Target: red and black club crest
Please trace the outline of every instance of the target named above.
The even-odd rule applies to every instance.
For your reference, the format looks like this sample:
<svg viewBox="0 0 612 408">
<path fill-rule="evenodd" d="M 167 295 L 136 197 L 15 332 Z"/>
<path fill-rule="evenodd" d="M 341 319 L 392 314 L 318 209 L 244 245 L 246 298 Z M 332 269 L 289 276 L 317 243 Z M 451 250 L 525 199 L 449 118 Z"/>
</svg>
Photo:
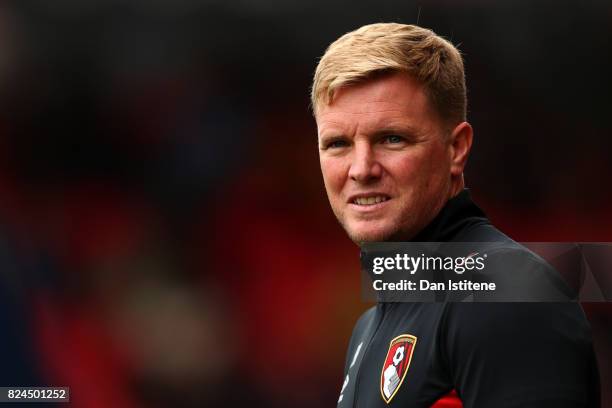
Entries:
<svg viewBox="0 0 612 408">
<path fill-rule="evenodd" d="M 403 382 L 409 367 L 414 349 L 417 339 L 416 337 L 408 334 L 403 334 L 391 340 L 390 344 L 381 373 L 380 388 L 383 400 L 387 403 L 395 396 Z"/>
</svg>

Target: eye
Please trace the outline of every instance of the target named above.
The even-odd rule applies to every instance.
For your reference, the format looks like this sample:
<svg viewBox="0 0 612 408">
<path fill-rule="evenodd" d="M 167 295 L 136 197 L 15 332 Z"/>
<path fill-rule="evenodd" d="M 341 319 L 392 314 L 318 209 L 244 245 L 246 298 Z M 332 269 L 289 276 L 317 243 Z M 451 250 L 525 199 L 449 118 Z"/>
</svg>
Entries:
<svg viewBox="0 0 612 408">
<path fill-rule="evenodd" d="M 397 144 L 402 142 L 405 140 L 402 136 L 396 135 L 388 135 L 384 137 L 383 142 L 384 143 L 393 144 Z"/>
<path fill-rule="evenodd" d="M 348 146 L 348 144 L 346 141 L 342 140 L 333 140 L 326 144 L 325 148 L 332 148 L 330 149 L 340 148 Z"/>
</svg>

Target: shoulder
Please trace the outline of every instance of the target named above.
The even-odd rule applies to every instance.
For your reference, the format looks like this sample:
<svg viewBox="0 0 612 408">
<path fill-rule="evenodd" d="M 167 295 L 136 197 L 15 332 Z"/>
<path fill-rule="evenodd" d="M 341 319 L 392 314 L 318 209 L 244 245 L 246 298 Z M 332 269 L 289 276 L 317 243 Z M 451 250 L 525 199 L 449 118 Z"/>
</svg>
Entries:
<svg viewBox="0 0 612 408">
<path fill-rule="evenodd" d="M 369 326 L 373 323 L 376 311 L 376 306 L 373 306 L 365 311 L 357 320 L 353 329 L 350 340 L 348 350 L 348 354 L 355 348 L 359 341 L 363 336 L 368 329 Z"/>
<path fill-rule="evenodd" d="M 361 335 L 366 329 L 373 320 L 376 312 L 376 306 L 372 306 L 363 313 L 357 320 L 352 333 L 351 339 L 362 336 Z"/>
<path fill-rule="evenodd" d="M 446 320 L 448 334 L 457 339 L 462 338 L 476 343 L 489 342 L 493 340 L 511 339 L 515 342 L 518 337 L 524 336 L 533 340 L 533 335 L 538 334 L 538 338 L 547 337 L 555 341 L 561 338 L 572 339 L 584 344 L 590 344 L 590 328 L 580 305 L 573 302 L 558 303 L 554 302 L 539 303 L 525 302 L 513 303 L 456 303 L 448 304 Z"/>
<path fill-rule="evenodd" d="M 358 319 L 353 329 L 347 350 L 345 358 L 345 373 L 349 367 L 349 362 L 351 358 L 355 353 L 370 324 L 374 321 L 375 311 L 376 313 L 376 307 L 374 306 L 365 311 Z"/>
<path fill-rule="evenodd" d="M 461 241 L 473 243 L 474 253 L 483 258 L 484 268 L 474 272 L 472 277 L 477 281 L 488 281 L 497 283 L 497 289 L 493 297 L 497 301 L 505 300 L 510 301 L 568 301 L 574 299 L 577 295 L 567 284 L 559 272 L 544 259 L 529 249 L 513 240 L 490 224 L 486 223 L 477 225 L 462 234 Z"/>
</svg>

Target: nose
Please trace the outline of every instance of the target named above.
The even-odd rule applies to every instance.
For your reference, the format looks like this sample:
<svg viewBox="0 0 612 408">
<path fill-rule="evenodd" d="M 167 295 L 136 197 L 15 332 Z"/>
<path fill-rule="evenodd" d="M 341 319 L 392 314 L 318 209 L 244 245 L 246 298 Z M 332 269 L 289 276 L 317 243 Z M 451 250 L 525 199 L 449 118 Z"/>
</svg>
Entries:
<svg viewBox="0 0 612 408">
<path fill-rule="evenodd" d="M 362 183 L 367 183 L 379 179 L 382 175 L 382 167 L 376 157 L 371 145 L 363 143 L 365 144 L 357 144 L 355 147 L 353 156 L 348 176 L 353 180 Z"/>
</svg>

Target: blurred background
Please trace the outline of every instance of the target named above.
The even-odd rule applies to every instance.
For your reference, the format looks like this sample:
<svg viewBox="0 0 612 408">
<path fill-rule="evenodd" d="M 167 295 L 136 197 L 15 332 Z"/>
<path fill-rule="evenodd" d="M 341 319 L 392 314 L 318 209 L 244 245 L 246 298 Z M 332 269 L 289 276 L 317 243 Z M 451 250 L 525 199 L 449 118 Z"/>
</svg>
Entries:
<svg viewBox="0 0 612 408">
<path fill-rule="evenodd" d="M 469 118 L 475 129 L 475 143 L 465 179 L 475 198 L 500 228 L 519 241 L 612 241 L 612 101 L 612 3 L 605 1 L 393 1 L 350 2 L 345 0 L 308 2 L 191 0 L 1 1 L 0 6 L 0 335 L 0 385 L 70 385 L 74 407 L 335 406 L 341 384 L 346 347 L 354 321 L 369 305 L 360 302 L 358 250 L 344 235 L 328 207 L 318 165 L 315 124 L 309 111 L 309 86 L 318 58 L 333 39 L 363 24 L 384 21 L 422 24 L 458 44 L 465 56 L 470 103 Z M 583 305 L 593 327 L 604 391 L 604 406 L 611 407 L 612 309 L 608 303 Z"/>
</svg>

